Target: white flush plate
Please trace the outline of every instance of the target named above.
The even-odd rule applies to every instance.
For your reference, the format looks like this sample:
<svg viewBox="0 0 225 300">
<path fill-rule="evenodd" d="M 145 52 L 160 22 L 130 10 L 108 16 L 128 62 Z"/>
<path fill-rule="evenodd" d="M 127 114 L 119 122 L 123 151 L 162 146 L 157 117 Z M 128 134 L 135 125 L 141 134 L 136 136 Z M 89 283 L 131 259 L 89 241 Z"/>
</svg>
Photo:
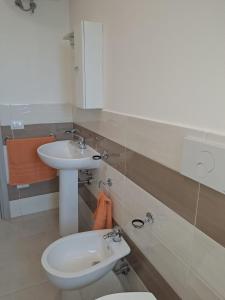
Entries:
<svg viewBox="0 0 225 300">
<path fill-rule="evenodd" d="M 184 138 L 183 154 L 181 168 L 181 173 L 186 176 L 191 178 L 199 182 L 220 192 L 225 193 L 225 145 L 217 143 L 209 142 L 191 137 Z"/>
</svg>

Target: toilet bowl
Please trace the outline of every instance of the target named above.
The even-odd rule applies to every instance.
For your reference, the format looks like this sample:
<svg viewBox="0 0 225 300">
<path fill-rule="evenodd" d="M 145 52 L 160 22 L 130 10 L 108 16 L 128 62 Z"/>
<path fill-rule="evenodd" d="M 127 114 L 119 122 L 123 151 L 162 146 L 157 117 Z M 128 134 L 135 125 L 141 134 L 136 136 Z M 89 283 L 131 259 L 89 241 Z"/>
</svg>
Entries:
<svg viewBox="0 0 225 300">
<path fill-rule="evenodd" d="M 42 256 L 41 260 L 43 268 L 44 268 L 51 283 L 57 287 L 64 290 L 69 289 L 78 289 L 87 285 L 88 285 L 104 276 L 107 273 L 113 269 L 117 261 L 130 253 L 130 248 L 126 242 L 122 237 L 120 242 L 116 242 L 111 238 L 102 238 L 111 230 L 98 230 L 96 231 L 92 231 L 70 235 L 56 241 L 47 247 Z"/>
<path fill-rule="evenodd" d="M 133 293 L 122 293 L 109 295 L 96 299 L 99 300 L 157 300 L 153 295 L 153 294 L 145 292 L 135 292 Z"/>
</svg>

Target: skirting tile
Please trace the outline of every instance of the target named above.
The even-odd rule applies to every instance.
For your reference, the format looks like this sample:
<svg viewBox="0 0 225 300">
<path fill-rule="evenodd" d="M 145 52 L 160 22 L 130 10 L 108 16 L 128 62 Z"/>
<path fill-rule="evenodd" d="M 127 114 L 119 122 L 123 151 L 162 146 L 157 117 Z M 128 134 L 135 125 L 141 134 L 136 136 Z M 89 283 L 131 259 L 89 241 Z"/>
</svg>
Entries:
<svg viewBox="0 0 225 300">
<path fill-rule="evenodd" d="M 10 207 L 11 217 L 13 218 L 17 217 L 31 214 L 56 208 L 58 207 L 58 193 L 51 193 L 53 194 L 48 194 L 32 197 L 20 199 L 18 200 L 10 201 Z"/>
</svg>

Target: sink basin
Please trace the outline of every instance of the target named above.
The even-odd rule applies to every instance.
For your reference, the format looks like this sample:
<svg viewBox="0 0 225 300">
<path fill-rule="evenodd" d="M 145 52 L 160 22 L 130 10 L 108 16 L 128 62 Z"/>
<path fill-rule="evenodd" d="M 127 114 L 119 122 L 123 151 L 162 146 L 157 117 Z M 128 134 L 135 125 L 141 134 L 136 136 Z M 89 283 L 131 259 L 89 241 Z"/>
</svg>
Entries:
<svg viewBox="0 0 225 300">
<path fill-rule="evenodd" d="M 70 140 L 64 141 L 58 141 L 42 145 L 37 150 L 38 155 L 44 163 L 51 167 L 59 170 L 59 227 L 60 235 L 63 236 L 79 232 L 78 231 L 78 169 L 92 169 L 99 168 L 101 160 L 94 160 L 92 157 L 95 155 L 100 155 L 95 150 L 88 146 L 86 149 L 80 149 L 78 143 Z"/>
<path fill-rule="evenodd" d="M 57 287 L 61 289 L 78 289 L 90 284 L 91 283 L 98 280 L 112 270 L 118 260 L 124 257 L 130 253 L 130 249 L 124 238 L 119 242 L 114 242 L 111 238 L 105 239 L 102 237 L 111 230 L 98 230 L 96 231 L 92 231 L 71 235 L 56 241 L 46 248 L 42 256 L 42 265 L 46 272 L 50 281 Z"/>
<path fill-rule="evenodd" d="M 98 168 L 100 164 L 100 160 L 93 160 L 91 156 L 98 155 L 96 151 L 87 145 L 87 149 L 80 149 L 78 143 L 70 140 L 64 141 L 58 141 L 46 144 L 39 147 L 37 151 L 42 161 L 51 167 L 57 169 L 93 169 Z"/>
</svg>

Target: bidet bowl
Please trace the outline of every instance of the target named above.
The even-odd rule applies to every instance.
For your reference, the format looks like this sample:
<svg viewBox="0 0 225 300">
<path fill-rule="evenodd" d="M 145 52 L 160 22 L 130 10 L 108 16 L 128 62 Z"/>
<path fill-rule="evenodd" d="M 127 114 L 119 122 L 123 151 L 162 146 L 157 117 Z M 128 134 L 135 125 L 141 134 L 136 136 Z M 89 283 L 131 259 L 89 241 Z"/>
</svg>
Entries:
<svg viewBox="0 0 225 300">
<path fill-rule="evenodd" d="M 57 287 L 64 290 L 69 289 L 78 289 L 88 285 L 98 280 L 112 270 L 118 260 L 124 257 L 130 253 L 130 249 L 126 241 L 122 238 L 121 242 L 113 242 L 112 238 L 104 239 L 103 236 L 111 230 L 99 230 L 97 231 L 92 231 L 74 234 L 60 239 L 48 246 L 44 252 L 41 260 L 43 268 L 44 268 L 51 283 Z"/>
</svg>

